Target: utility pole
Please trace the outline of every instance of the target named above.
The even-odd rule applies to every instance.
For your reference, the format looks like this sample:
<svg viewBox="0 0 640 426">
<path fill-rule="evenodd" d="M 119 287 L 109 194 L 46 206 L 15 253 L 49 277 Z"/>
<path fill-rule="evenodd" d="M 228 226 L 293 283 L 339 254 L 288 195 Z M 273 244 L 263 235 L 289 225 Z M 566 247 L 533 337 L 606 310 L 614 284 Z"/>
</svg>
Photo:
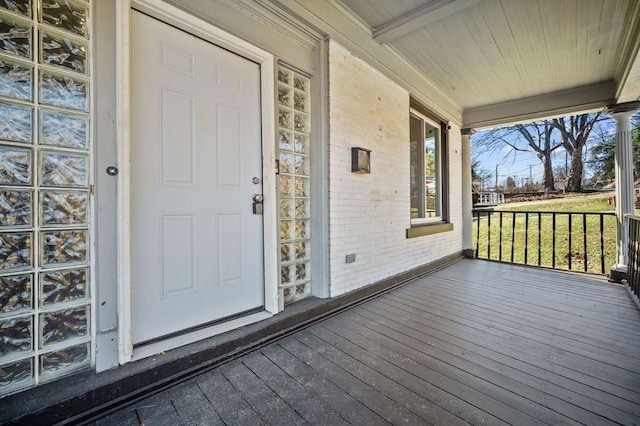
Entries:
<svg viewBox="0 0 640 426">
<path fill-rule="evenodd" d="M 530 163 L 529 167 L 530 171 L 529 178 L 529 183 L 533 182 L 532 181 L 532 166 Z"/>
<path fill-rule="evenodd" d="M 495 182 L 494 189 L 496 189 L 497 191 L 498 185 L 498 164 L 496 164 L 495 175 Z"/>
</svg>

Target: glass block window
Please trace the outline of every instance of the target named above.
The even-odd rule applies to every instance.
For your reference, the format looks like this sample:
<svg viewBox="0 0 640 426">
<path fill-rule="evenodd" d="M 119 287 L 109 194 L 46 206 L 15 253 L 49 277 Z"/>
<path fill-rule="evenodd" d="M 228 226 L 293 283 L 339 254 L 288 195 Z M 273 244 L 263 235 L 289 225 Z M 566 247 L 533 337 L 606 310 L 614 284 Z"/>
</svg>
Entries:
<svg viewBox="0 0 640 426">
<path fill-rule="evenodd" d="M 90 229 L 91 140 L 90 135 L 90 6 L 88 0 L 0 0 L 0 397 L 91 366 Z"/>
<path fill-rule="evenodd" d="M 310 144 L 309 114 L 310 110 L 310 82 L 308 78 L 280 65 L 277 76 L 278 140 L 279 174 L 279 211 L 280 233 L 280 292 L 285 304 L 300 300 L 311 294 L 310 253 Z"/>
</svg>

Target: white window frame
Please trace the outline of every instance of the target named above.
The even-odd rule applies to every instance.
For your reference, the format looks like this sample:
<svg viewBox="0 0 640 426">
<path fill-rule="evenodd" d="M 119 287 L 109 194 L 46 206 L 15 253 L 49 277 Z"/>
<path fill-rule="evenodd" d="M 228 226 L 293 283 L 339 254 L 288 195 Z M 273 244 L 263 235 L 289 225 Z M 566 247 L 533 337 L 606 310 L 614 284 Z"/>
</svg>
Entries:
<svg viewBox="0 0 640 426">
<path fill-rule="evenodd" d="M 444 162 L 443 162 L 445 146 L 441 123 L 439 123 L 413 108 L 410 108 L 410 119 L 412 115 L 423 123 L 422 132 L 424 132 L 424 123 L 427 123 L 437 129 L 439 133 L 436 152 L 436 172 L 435 176 L 436 182 L 436 211 L 438 215 L 433 217 L 411 218 L 411 225 L 413 226 L 443 222 L 445 217 L 443 210 L 444 206 L 443 202 L 444 196 L 443 191 L 445 186 L 443 180 L 444 173 L 443 172 Z M 424 167 L 420 167 L 419 172 L 418 181 L 425 181 L 426 177 Z M 424 139 L 419 142 L 418 152 L 424 152 Z"/>
</svg>

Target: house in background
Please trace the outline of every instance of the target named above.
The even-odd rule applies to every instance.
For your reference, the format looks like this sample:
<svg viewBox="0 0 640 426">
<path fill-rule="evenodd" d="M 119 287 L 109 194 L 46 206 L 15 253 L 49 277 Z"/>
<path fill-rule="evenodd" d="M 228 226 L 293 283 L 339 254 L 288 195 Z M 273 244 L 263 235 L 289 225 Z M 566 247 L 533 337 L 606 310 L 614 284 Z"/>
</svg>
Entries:
<svg viewBox="0 0 640 426">
<path fill-rule="evenodd" d="M 619 267 L 626 265 L 624 213 L 634 212 L 629 120 L 640 98 L 640 2 L 636 0 L 325 0 L 7 0 L 0 5 L 0 28 L 4 36 L 0 49 L 0 395 L 14 394 L 87 369 L 102 372 L 279 314 L 292 303 L 309 297 L 332 299 L 404 274 L 423 271 L 435 262 L 467 254 L 472 247 L 470 136 L 475 129 L 608 107 L 618 124 Z"/>
</svg>

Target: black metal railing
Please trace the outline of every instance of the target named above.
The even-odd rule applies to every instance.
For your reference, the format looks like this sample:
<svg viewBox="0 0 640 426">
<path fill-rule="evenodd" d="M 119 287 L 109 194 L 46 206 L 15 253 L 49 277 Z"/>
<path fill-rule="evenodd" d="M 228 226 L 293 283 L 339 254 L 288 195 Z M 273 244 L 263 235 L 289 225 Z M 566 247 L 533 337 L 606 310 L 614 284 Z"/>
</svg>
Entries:
<svg viewBox="0 0 640 426">
<path fill-rule="evenodd" d="M 626 218 L 629 222 L 629 238 L 628 255 L 627 278 L 627 285 L 630 292 L 635 295 L 636 299 L 640 298 L 640 216 L 626 216 Z"/>
<path fill-rule="evenodd" d="M 616 227 L 615 212 L 557 212 L 535 211 L 515 211 L 479 209 L 473 211 L 474 221 L 476 227 L 474 236 L 477 258 L 545 267 L 554 269 L 569 270 L 605 274 L 606 267 L 615 264 L 616 236 Z"/>
</svg>

